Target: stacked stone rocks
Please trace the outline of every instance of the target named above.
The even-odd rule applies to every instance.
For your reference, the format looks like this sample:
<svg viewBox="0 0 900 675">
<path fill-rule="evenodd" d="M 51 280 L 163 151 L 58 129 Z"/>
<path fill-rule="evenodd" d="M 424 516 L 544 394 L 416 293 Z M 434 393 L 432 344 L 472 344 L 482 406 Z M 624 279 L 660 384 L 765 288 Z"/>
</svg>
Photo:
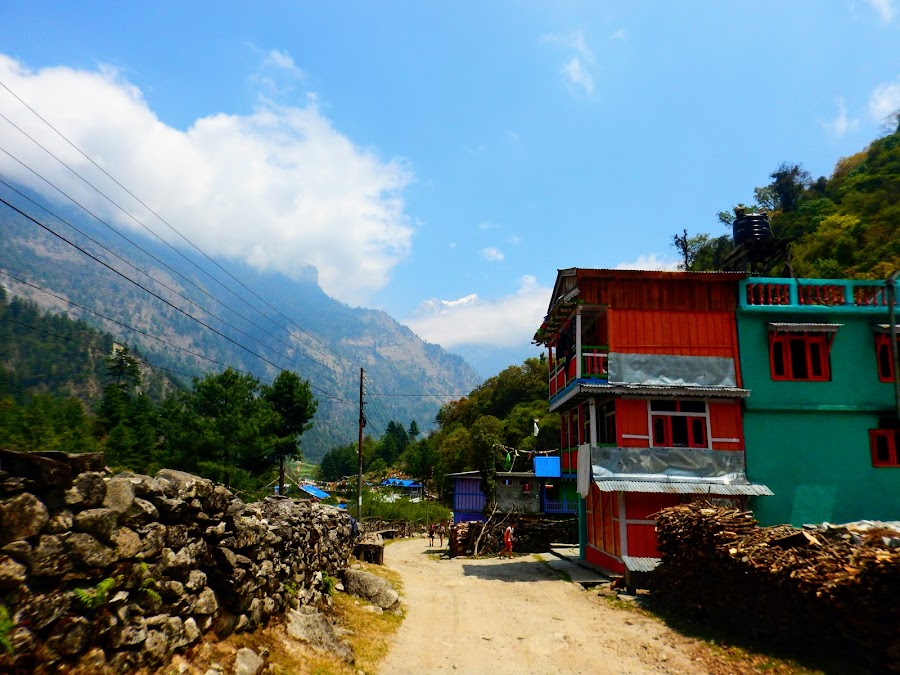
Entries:
<svg viewBox="0 0 900 675">
<path fill-rule="evenodd" d="M 205 631 L 215 630 L 219 635 L 255 628 L 292 607 L 326 604 L 328 585 L 346 567 L 353 546 L 349 514 L 336 508 L 281 497 L 246 505 L 225 487 L 180 471 L 162 470 L 154 477 L 128 473 L 107 477 L 103 454 L 23 453 L 0 450 L 0 605 L 5 607 L 14 626 L 0 639 L 12 645 L 12 655 L 0 649 L 0 672 L 19 668 L 26 672 L 55 672 L 82 659 L 96 669 L 119 673 L 162 663 L 171 653 L 197 642 Z"/>
</svg>

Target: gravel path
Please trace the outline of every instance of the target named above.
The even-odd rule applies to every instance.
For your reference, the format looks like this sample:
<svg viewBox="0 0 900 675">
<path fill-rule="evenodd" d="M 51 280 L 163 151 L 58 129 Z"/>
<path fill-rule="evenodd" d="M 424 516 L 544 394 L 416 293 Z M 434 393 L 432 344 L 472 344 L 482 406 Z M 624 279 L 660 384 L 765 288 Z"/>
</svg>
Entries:
<svg viewBox="0 0 900 675">
<path fill-rule="evenodd" d="M 442 557 L 422 539 L 409 539 L 390 544 L 385 550 L 385 564 L 401 574 L 406 618 L 382 667 L 381 673 L 433 673 L 456 672 L 469 674 L 584 673 L 633 675 L 707 673 L 702 661 L 692 659 L 690 641 L 650 618 L 612 607 L 576 584 L 563 580 L 537 556 L 525 555 L 509 560 Z"/>
</svg>

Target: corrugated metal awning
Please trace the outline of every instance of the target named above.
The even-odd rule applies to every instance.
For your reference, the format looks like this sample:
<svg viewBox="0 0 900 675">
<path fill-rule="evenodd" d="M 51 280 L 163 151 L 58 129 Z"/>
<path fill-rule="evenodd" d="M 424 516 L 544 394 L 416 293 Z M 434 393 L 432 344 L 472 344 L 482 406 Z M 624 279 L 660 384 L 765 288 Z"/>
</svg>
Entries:
<svg viewBox="0 0 900 675">
<path fill-rule="evenodd" d="M 778 332 L 825 332 L 832 333 L 837 332 L 839 328 L 844 324 L 832 323 L 799 323 L 777 322 L 768 322 L 769 328 Z"/>
<path fill-rule="evenodd" d="M 658 565 L 661 563 L 661 558 L 645 557 L 622 556 L 623 563 L 628 571 L 635 572 L 653 572 Z"/>
<path fill-rule="evenodd" d="M 772 496 L 773 492 L 766 486 L 758 484 L 728 484 L 705 481 L 673 480 L 634 480 L 603 479 L 594 481 L 601 492 L 630 492 L 684 494 L 707 494 L 721 496 Z"/>
<path fill-rule="evenodd" d="M 891 324 L 877 324 L 872 327 L 874 332 L 881 333 L 891 333 Z M 900 332 L 900 324 L 897 324 L 896 328 L 899 334 Z"/>
</svg>

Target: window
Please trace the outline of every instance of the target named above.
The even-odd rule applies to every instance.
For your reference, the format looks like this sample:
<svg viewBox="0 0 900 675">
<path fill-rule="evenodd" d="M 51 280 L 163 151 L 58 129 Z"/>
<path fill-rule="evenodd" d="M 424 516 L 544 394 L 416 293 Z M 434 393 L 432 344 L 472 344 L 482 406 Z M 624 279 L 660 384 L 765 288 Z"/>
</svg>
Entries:
<svg viewBox="0 0 900 675">
<path fill-rule="evenodd" d="M 889 333 L 885 333 L 876 335 L 875 342 L 876 355 L 879 380 L 882 382 L 892 382 L 894 378 L 892 353 Z M 900 343 L 900 337 L 898 337 L 898 343 Z"/>
<path fill-rule="evenodd" d="M 772 379 L 786 381 L 827 381 L 831 379 L 829 358 L 831 339 L 829 334 L 818 332 L 792 332 L 786 333 L 770 332 L 770 363 Z"/>
<path fill-rule="evenodd" d="M 652 436 L 652 446 L 657 447 L 681 447 L 708 448 L 706 401 L 650 400 Z"/>
<path fill-rule="evenodd" d="M 870 447 L 872 458 L 872 465 L 878 467 L 900 467 L 900 429 L 877 429 L 869 431 L 870 437 Z"/>
</svg>

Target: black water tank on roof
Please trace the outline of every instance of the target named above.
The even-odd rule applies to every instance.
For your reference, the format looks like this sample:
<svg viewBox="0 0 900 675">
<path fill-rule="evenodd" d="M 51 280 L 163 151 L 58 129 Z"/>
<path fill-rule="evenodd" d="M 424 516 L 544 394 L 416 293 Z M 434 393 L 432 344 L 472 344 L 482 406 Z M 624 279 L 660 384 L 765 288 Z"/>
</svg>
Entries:
<svg viewBox="0 0 900 675">
<path fill-rule="evenodd" d="M 733 238 L 735 246 L 749 245 L 750 246 L 757 244 L 770 242 L 772 238 L 772 234 L 767 215 L 763 213 L 751 213 L 741 215 L 736 218 L 733 223 Z"/>
</svg>

